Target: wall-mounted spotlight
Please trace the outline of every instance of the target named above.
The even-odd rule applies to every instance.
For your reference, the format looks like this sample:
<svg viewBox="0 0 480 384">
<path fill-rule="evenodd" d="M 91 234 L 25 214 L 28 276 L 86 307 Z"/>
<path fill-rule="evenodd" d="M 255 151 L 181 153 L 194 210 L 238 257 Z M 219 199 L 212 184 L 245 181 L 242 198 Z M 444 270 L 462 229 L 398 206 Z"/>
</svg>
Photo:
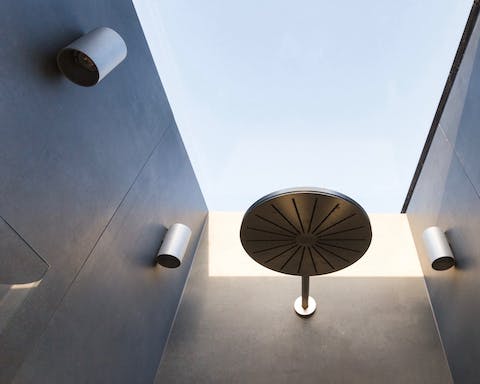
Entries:
<svg viewBox="0 0 480 384">
<path fill-rule="evenodd" d="M 119 34 L 110 28 L 104 27 L 100 27 L 89 32 L 59 51 L 57 55 L 57 63 L 60 70 L 68 79 L 77 84 L 83 86 L 92 86 L 96 84 L 101 80 L 119 64 L 124 60 L 127 55 L 127 48 L 125 42 Z"/>
<path fill-rule="evenodd" d="M 185 225 L 179 223 L 175 223 L 169 228 L 164 238 L 156 257 L 156 262 L 161 265 L 168 268 L 176 268 L 180 266 L 188 245 L 191 234 L 190 228 Z"/>
<path fill-rule="evenodd" d="M 430 259 L 432 268 L 439 271 L 448 269 L 456 264 L 454 256 L 444 232 L 439 227 L 433 226 L 426 229 L 423 233 L 423 241 L 428 255 Z"/>
</svg>

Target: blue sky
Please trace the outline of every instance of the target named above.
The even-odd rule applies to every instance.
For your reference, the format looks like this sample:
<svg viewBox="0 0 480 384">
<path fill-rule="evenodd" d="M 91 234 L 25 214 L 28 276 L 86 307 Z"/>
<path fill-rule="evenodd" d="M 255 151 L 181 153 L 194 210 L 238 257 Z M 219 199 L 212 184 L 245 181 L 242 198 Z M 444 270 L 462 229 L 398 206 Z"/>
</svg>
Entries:
<svg viewBox="0 0 480 384">
<path fill-rule="evenodd" d="M 243 210 L 263 195 L 282 188 L 300 186 L 315 186 L 337 190 L 354 198 L 370 212 L 399 212 L 407 191 L 444 85 L 471 6 L 471 1 L 316 1 L 230 1 L 134 0 L 135 5 L 186 147 L 210 210 Z"/>
</svg>

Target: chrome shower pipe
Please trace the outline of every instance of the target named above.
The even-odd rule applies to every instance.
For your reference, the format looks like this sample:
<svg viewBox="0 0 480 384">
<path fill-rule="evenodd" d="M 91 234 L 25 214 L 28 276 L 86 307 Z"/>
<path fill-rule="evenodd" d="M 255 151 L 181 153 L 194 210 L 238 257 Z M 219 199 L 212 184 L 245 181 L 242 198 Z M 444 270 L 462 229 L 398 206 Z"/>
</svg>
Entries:
<svg viewBox="0 0 480 384">
<path fill-rule="evenodd" d="M 303 309 L 307 309 L 308 308 L 309 288 L 309 276 L 302 276 L 302 307 Z"/>
</svg>

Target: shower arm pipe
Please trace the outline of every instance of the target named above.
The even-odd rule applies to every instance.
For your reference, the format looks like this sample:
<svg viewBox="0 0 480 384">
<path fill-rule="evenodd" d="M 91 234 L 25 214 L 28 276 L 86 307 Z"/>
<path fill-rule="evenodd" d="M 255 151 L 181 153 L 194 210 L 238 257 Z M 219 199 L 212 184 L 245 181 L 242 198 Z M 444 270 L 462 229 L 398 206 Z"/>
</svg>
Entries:
<svg viewBox="0 0 480 384">
<path fill-rule="evenodd" d="M 302 276 L 302 307 L 303 309 L 307 309 L 308 308 L 309 288 L 309 276 Z"/>
</svg>

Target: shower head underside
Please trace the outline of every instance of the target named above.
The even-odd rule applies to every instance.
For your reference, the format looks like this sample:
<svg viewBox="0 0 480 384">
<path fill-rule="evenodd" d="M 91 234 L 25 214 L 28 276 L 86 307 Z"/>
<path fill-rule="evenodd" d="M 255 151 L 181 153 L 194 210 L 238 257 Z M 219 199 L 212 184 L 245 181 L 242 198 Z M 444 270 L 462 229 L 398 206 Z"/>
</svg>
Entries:
<svg viewBox="0 0 480 384">
<path fill-rule="evenodd" d="M 350 266 L 363 256 L 370 244 L 372 236 L 369 218 L 361 206 L 350 198 L 337 192 L 324 189 L 308 188 L 296 188 L 275 192 L 264 197 L 252 205 L 245 214 L 241 225 L 240 236 L 243 247 L 255 261 L 268 268 L 285 274 L 305 276 L 328 274 Z"/>
</svg>

